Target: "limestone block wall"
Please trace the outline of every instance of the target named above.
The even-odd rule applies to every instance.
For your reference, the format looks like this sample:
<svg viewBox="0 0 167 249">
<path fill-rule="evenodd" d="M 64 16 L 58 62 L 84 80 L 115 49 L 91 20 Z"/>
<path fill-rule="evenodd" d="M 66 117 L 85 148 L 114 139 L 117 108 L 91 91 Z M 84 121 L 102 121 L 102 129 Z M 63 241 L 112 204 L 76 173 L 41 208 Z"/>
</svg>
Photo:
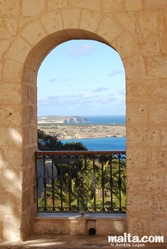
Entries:
<svg viewBox="0 0 167 249">
<path fill-rule="evenodd" d="M 167 97 L 167 11 L 167 2 L 163 0 L 71 0 L 8 0 L 4 1 L 0 0 L 0 135 L 0 168 L 1 172 L 0 185 L 0 238 L 4 240 L 15 240 L 24 239 L 30 234 L 35 212 L 35 166 L 34 153 L 37 143 L 36 131 L 37 127 L 36 104 L 37 98 L 36 79 L 39 66 L 47 54 L 60 43 L 72 39 L 92 39 L 103 42 L 116 49 L 123 60 L 126 76 L 127 137 L 127 218 L 128 232 L 137 235 L 167 235 L 167 188 L 166 184 L 167 176 Z"/>
</svg>

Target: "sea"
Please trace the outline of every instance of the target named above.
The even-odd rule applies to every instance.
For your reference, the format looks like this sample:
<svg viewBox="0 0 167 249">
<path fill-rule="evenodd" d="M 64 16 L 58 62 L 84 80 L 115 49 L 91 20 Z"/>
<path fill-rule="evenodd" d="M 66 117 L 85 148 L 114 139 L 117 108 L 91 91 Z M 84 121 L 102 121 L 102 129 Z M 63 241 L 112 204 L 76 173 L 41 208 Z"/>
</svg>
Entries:
<svg viewBox="0 0 167 249">
<path fill-rule="evenodd" d="M 113 116 L 110 115 L 106 116 L 83 116 L 89 120 L 89 123 L 96 124 L 114 124 L 121 125 L 121 124 L 125 125 L 126 123 L 126 116 L 122 115 L 115 115 Z"/>
<path fill-rule="evenodd" d="M 84 145 L 85 145 L 88 150 L 91 151 L 125 151 L 126 149 L 126 137 L 112 137 L 110 138 L 93 138 L 77 139 L 73 139 L 61 140 L 62 143 L 76 142 L 80 142 Z M 125 125 L 126 123 L 126 117 L 122 115 L 117 115 L 113 116 L 84 116 L 84 118 L 87 118 L 91 124 L 106 124 Z"/>
</svg>

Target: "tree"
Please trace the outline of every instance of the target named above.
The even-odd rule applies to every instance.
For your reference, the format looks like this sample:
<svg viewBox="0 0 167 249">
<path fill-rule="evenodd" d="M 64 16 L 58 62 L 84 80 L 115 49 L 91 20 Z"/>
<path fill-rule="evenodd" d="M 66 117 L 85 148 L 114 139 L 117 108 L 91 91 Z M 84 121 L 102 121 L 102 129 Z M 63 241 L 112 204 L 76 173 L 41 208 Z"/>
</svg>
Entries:
<svg viewBox="0 0 167 249">
<path fill-rule="evenodd" d="M 72 143 L 67 143 L 63 145 L 63 150 L 87 150 L 86 146 L 85 145 L 84 146 L 82 142 L 78 142 L 74 143 L 76 142 L 70 142 Z"/>
<path fill-rule="evenodd" d="M 49 151 L 62 150 L 63 144 L 58 139 L 56 136 L 52 136 L 47 134 L 43 131 L 39 129 L 38 130 L 38 149 L 44 151 Z"/>
<path fill-rule="evenodd" d="M 42 130 L 38 129 L 38 149 L 42 151 L 59 151 L 66 150 L 64 151 L 71 150 L 69 151 L 82 150 L 87 150 L 86 146 L 84 145 L 80 142 L 75 142 L 63 144 L 60 140 L 58 140 L 57 136 L 52 136 L 47 134 Z"/>
</svg>

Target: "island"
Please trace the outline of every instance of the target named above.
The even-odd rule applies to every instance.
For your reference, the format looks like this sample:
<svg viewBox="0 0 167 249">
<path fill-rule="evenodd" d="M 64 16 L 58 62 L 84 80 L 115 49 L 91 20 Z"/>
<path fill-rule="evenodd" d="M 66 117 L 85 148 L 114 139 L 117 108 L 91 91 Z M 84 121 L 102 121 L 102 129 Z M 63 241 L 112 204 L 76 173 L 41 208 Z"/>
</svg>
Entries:
<svg viewBox="0 0 167 249">
<path fill-rule="evenodd" d="M 53 136 L 58 136 L 56 137 L 60 140 L 67 139 L 75 139 L 94 138 L 117 137 L 125 137 L 126 135 L 126 126 L 124 125 L 108 124 L 91 124 L 89 120 L 84 118 L 85 117 L 71 116 L 44 116 L 46 117 L 42 117 L 38 118 L 38 129 L 42 130 L 46 133 Z"/>
<path fill-rule="evenodd" d="M 38 124 L 57 123 L 62 124 L 62 123 L 67 124 L 76 124 L 74 123 L 82 124 L 89 123 L 91 122 L 87 119 L 83 117 L 79 116 L 60 116 L 54 115 L 51 115 L 47 116 L 43 116 L 38 118 Z"/>
</svg>

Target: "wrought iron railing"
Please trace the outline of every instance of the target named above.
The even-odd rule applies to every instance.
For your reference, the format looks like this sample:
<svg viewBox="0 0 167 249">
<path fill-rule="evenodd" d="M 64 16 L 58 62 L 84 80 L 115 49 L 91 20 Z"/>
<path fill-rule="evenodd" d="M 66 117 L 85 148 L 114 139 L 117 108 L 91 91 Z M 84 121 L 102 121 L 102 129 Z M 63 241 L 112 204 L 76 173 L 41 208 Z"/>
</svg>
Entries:
<svg viewBox="0 0 167 249">
<path fill-rule="evenodd" d="M 107 151 L 49 151 L 51 152 L 43 151 L 36 151 L 37 187 L 37 212 L 99 212 L 104 213 L 126 212 L 126 152 L 124 151 L 119 152 Z"/>
</svg>

